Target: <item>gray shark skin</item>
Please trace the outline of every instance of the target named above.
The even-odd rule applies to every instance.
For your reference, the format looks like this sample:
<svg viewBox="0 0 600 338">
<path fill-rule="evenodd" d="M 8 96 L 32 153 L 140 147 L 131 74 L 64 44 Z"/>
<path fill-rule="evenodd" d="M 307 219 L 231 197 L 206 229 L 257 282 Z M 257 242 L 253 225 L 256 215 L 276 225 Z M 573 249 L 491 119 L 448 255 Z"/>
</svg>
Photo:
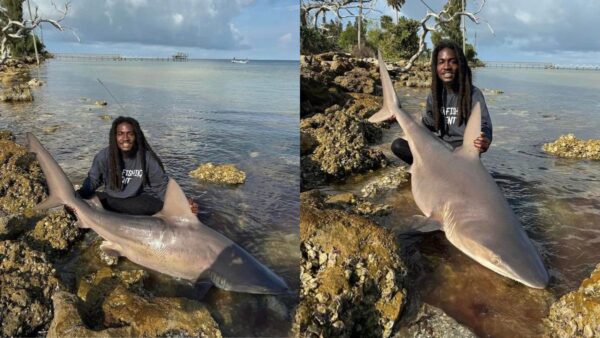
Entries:
<svg viewBox="0 0 600 338">
<path fill-rule="evenodd" d="M 381 120 L 393 114 L 404 132 L 414 158 L 411 170 L 411 188 L 416 204 L 428 219 L 429 224 L 437 224 L 440 230 L 444 231 L 448 240 L 461 251 L 479 263 L 499 274 L 533 288 L 545 288 L 549 280 L 549 275 L 536 249 L 523 229 L 521 224 L 493 179 L 480 161 L 478 150 L 474 147 L 473 142 L 481 133 L 481 113 L 479 103 L 473 108 L 465 132 L 463 146 L 453 150 L 448 149 L 443 142 L 399 107 L 397 97 L 383 59 L 379 53 L 379 64 L 384 96 L 384 106 L 375 119 Z"/>
<path fill-rule="evenodd" d="M 92 207 L 85 201 L 76 197 L 72 185 L 59 165 L 33 134 L 27 133 L 29 151 L 35 153 L 47 181 L 50 193 L 48 199 L 38 205 L 35 209 L 46 209 L 62 205 L 66 205 L 73 209 L 78 219 L 78 226 L 92 229 L 106 241 L 101 244 L 101 249 L 109 254 L 123 256 L 140 265 L 165 274 L 194 282 L 208 280 L 215 286 L 228 291 L 261 294 L 283 294 L 289 292 L 286 283 L 279 277 L 236 244 L 224 236 L 201 223 L 191 211 L 184 193 L 174 180 L 170 179 L 166 190 L 164 207 L 160 212 L 152 216 L 137 216 L 114 213 L 97 207 Z"/>
</svg>

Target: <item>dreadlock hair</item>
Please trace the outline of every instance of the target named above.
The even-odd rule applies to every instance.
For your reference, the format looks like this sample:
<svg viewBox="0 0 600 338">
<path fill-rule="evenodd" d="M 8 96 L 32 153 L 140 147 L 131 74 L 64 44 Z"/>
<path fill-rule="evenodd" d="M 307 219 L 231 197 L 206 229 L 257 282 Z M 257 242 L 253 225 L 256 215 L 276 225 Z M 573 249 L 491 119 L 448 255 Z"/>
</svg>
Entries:
<svg viewBox="0 0 600 338">
<path fill-rule="evenodd" d="M 446 133 L 445 126 L 442 122 L 443 118 L 441 111 L 443 100 L 442 96 L 444 84 L 438 77 L 437 70 L 438 55 L 440 51 L 446 48 L 453 50 L 458 62 L 458 77 L 457 81 L 458 87 L 458 117 L 457 121 L 459 125 L 466 122 L 470 116 L 471 110 L 472 82 L 472 73 L 462 48 L 456 43 L 450 40 L 441 40 L 435 48 L 432 54 L 431 64 L 432 78 L 431 86 L 432 98 L 432 108 L 436 130 Z"/>
<path fill-rule="evenodd" d="M 129 123 L 133 128 L 135 135 L 135 140 L 133 149 L 136 153 L 136 155 L 141 157 L 142 168 L 146 169 L 146 152 L 150 153 L 164 171 L 164 167 L 162 162 L 147 142 L 143 132 L 140 127 L 139 123 L 133 118 L 120 116 L 113 121 L 110 131 L 109 136 L 108 163 L 108 181 L 110 189 L 115 190 L 122 190 L 122 170 L 124 165 L 123 156 L 117 145 L 116 138 L 117 127 L 123 123 Z M 144 170 L 143 178 L 144 184 L 150 185 L 147 170 Z"/>
</svg>

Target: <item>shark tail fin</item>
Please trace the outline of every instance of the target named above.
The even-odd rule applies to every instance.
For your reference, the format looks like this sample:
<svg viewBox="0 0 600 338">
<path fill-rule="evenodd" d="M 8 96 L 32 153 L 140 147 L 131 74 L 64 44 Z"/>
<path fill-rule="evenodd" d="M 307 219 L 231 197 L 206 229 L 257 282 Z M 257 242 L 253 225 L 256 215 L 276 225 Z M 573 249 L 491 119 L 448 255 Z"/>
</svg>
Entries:
<svg viewBox="0 0 600 338">
<path fill-rule="evenodd" d="M 29 151 L 35 153 L 37 159 L 46 179 L 50 195 L 46 200 L 35 207 L 35 210 L 47 209 L 65 204 L 70 205 L 75 198 L 76 200 L 74 188 L 64 172 L 52 156 L 32 133 L 26 133 Z"/>
<path fill-rule="evenodd" d="M 187 199 L 184 193 L 180 187 L 174 179 L 169 179 L 165 194 L 163 209 L 155 216 L 161 216 L 168 217 L 175 216 L 192 221 L 197 221 L 197 217 L 192 212 Z"/>
<path fill-rule="evenodd" d="M 466 158 L 479 158 L 479 150 L 475 148 L 474 143 L 475 139 L 481 135 L 481 110 L 480 103 L 476 103 L 471 112 L 471 114 L 468 120 L 463 139 L 463 145 L 455 150 L 455 152 Z"/>
</svg>

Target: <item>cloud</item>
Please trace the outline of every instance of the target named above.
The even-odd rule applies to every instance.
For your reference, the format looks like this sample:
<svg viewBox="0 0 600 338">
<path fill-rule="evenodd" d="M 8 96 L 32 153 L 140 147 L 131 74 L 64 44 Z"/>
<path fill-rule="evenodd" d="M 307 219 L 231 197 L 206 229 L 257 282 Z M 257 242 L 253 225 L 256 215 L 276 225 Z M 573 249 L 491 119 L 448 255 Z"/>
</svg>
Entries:
<svg viewBox="0 0 600 338">
<path fill-rule="evenodd" d="M 292 42 L 292 35 L 291 33 L 287 33 L 287 34 L 282 35 L 278 40 L 280 46 L 285 46 Z"/>
<path fill-rule="evenodd" d="M 254 0 L 223 1 L 219 0 L 172 0 L 168 1 L 160 0 L 78 0 L 71 3 L 72 7 L 63 23 L 76 31 L 83 43 L 130 43 L 150 45 L 189 47 L 222 50 L 236 50 L 249 48 L 242 33 L 236 29 L 232 22 L 245 8 L 253 4 Z M 39 11 L 50 17 L 56 17 L 56 12 L 49 4 L 42 4 Z M 64 33 L 59 39 L 65 40 L 71 37 Z"/>
</svg>

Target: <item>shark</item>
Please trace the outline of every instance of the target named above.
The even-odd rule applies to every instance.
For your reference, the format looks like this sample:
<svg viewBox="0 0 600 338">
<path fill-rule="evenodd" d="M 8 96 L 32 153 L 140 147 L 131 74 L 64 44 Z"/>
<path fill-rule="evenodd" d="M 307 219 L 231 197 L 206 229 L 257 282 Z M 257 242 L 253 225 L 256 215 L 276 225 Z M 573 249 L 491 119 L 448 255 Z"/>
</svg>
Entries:
<svg viewBox="0 0 600 338">
<path fill-rule="evenodd" d="M 76 196 L 73 186 L 58 163 L 33 134 L 26 133 L 29 151 L 35 154 L 48 183 L 49 197 L 34 208 L 41 210 L 66 205 L 77 215 L 77 225 L 82 228 L 91 228 L 104 240 L 100 246 L 103 251 L 111 256 L 123 256 L 144 267 L 184 280 L 204 285 L 212 285 L 227 291 L 258 294 L 285 294 L 290 291 L 284 280 L 231 240 L 200 222 L 190 209 L 189 204 L 182 190 L 175 180 L 170 179 L 167 185 L 163 209 L 153 216 L 143 216 L 120 214 L 103 209 L 99 203 L 91 203 Z"/>
<path fill-rule="evenodd" d="M 442 230 L 449 242 L 472 259 L 494 272 L 533 288 L 543 289 L 548 285 L 549 275 L 538 252 L 492 177 L 480 160 L 479 151 L 473 145 L 474 140 L 481 134 L 481 108 L 478 102 L 473 108 L 465 130 L 463 145 L 453 150 L 401 108 L 386 66 L 379 51 L 378 57 L 384 100 L 382 109 L 370 121 L 382 120 L 394 116 L 404 133 L 413 155 L 413 163 L 410 169 L 412 194 L 418 207 L 425 216 L 415 224 L 423 231 Z"/>
</svg>

